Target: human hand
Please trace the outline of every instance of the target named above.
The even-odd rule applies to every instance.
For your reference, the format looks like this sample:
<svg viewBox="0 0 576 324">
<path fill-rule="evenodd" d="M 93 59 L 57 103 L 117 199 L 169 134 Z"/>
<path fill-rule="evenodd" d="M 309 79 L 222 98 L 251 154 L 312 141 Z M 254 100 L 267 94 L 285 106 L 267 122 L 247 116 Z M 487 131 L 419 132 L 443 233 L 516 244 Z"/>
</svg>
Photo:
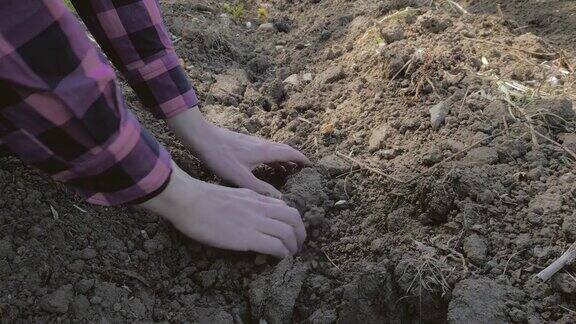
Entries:
<svg viewBox="0 0 576 324">
<path fill-rule="evenodd" d="M 180 231 L 187 236 L 200 242 L 217 248 L 240 251 L 252 251 L 275 256 L 281 258 L 297 253 L 301 248 L 306 237 L 305 228 L 300 215 L 296 209 L 287 206 L 283 201 L 269 197 L 262 196 L 253 191 L 246 189 L 230 188 L 207 183 L 193 178 L 180 169 L 177 165 L 173 163 L 173 172 L 168 186 L 157 196 L 139 205 L 162 216 L 169 221 Z"/>
<path fill-rule="evenodd" d="M 289 167 L 295 164 L 300 166 L 310 164 L 309 160 L 301 153 L 288 145 L 270 142 L 256 137 L 237 133 L 216 126 L 205 120 L 198 108 L 193 108 L 168 120 L 169 125 L 183 143 L 191 150 L 219 177 L 240 187 L 247 188 L 262 194 L 279 198 L 282 194 L 271 185 L 255 177 L 252 172 L 255 167 L 262 164 L 268 164 L 275 168 Z"/>
</svg>

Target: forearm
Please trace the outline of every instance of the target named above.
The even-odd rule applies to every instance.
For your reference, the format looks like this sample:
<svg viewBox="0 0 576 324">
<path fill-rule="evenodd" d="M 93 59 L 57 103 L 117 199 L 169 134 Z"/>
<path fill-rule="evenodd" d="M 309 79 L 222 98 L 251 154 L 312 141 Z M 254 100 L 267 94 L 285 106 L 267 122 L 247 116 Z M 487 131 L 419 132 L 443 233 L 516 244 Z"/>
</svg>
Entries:
<svg viewBox="0 0 576 324">
<path fill-rule="evenodd" d="M 152 0 L 121 1 L 103 0 L 74 0 L 73 4 L 101 47 L 116 67 L 124 76 L 142 102 L 157 118 L 166 119 L 174 116 L 198 104 L 198 100 L 184 70 L 179 63 L 178 57 L 173 48 L 168 32 L 164 26 L 159 8 L 156 1 Z"/>
<path fill-rule="evenodd" d="M 0 39 L 4 40 L 4 47 L 0 46 L 0 135 L 0 142 L 10 151 L 26 163 L 46 172 L 54 179 L 65 183 L 90 202 L 105 205 L 114 205 L 133 201 L 155 191 L 163 185 L 171 172 L 170 157 L 167 151 L 143 129 L 133 115 L 126 109 L 121 92 L 115 82 L 115 73 L 86 36 L 82 27 L 60 1 L 0 1 L 0 13 L 12 18 L 0 24 Z M 49 24 L 45 22 L 49 19 L 54 20 Z"/>
</svg>

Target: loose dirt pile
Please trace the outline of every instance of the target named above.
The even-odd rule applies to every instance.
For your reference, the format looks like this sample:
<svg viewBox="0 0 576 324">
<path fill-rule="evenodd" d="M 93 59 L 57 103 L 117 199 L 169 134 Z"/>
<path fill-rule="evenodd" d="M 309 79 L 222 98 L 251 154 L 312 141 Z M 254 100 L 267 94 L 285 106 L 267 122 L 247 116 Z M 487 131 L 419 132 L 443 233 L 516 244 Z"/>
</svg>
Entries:
<svg viewBox="0 0 576 324">
<path fill-rule="evenodd" d="M 183 237 L 157 217 L 131 208 L 102 208 L 86 205 L 11 158 L 1 158 L 0 187 L 0 317 L 6 321 L 155 321 L 217 323 L 247 322 L 364 323 L 408 322 L 501 323 L 576 322 L 576 280 L 569 266 L 545 283 L 534 275 L 561 255 L 576 238 L 576 112 L 574 108 L 574 52 L 561 49 L 562 37 L 549 40 L 543 26 L 507 17 L 507 9 L 521 17 L 533 17 L 531 1 L 511 1 L 500 16 L 497 7 L 471 1 L 461 9 L 451 1 L 326 0 L 249 2 L 244 6 L 223 6 L 217 1 L 163 1 L 167 24 L 186 68 L 205 104 L 203 109 L 210 120 L 235 130 L 283 141 L 301 149 L 318 163 L 284 179 L 267 172 L 263 175 L 281 187 L 287 201 L 302 212 L 310 237 L 302 254 L 279 262 L 261 255 L 231 253 L 202 246 Z M 208 181 L 218 181 L 173 139 L 163 124 L 140 112 L 141 119 L 172 152 L 177 162 L 193 175 Z M 575 31 L 551 23 L 551 27 L 573 36 Z M 566 2 L 553 2 L 561 10 L 576 9 Z M 133 106 L 140 106 L 129 89 L 126 96 Z"/>
</svg>

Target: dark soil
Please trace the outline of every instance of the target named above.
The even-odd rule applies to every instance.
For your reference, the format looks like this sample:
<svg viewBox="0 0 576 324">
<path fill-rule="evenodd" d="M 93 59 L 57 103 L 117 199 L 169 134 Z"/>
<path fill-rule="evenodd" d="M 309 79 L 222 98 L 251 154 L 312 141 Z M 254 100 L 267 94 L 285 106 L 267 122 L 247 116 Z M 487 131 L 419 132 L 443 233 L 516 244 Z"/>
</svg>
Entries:
<svg viewBox="0 0 576 324">
<path fill-rule="evenodd" d="M 187 70 L 205 104 L 203 110 L 210 120 L 232 129 L 288 143 L 306 152 L 317 164 L 284 179 L 268 174 L 263 175 L 282 187 L 286 200 L 301 211 L 310 237 L 301 255 L 280 261 L 250 253 L 233 253 L 210 248 L 187 239 L 159 218 L 134 208 L 106 208 L 87 205 L 37 172 L 8 157 L 0 158 L 0 317 L 3 322 L 129 322 L 154 321 L 214 323 L 417 323 L 509 323 L 576 322 L 576 286 L 571 265 L 544 283 L 534 275 L 561 255 L 576 238 L 576 113 L 574 109 L 574 1 L 509 1 L 502 4 L 500 16 L 493 1 L 469 1 L 461 4 L 471 12 L 467 16 L 447 1 L 308 0 L 304 1 L 274 1 L 258 19 L 258 4 L 247 0 L 243 17 L 227 15 L 218 1 L 162 1 L 165 19 Z M 175 140 L 163 124 L 137 108 L 140 119 L 171 151 L 175 160 L 194 176 L 207 181 L 219 181 Z M 136 108 L 140 106 L 132 92 L 126 88 L 127 101 Z"/>
</svg>

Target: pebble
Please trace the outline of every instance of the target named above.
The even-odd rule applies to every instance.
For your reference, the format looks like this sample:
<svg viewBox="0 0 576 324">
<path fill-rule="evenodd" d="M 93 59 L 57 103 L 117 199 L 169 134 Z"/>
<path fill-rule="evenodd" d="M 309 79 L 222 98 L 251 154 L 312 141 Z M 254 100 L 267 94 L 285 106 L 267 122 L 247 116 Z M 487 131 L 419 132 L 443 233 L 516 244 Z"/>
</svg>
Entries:
<svg viewBox="0 0 576 324">
<path fill-rule="evenodd" d="M 301 82 L 298 74 L 292 74 L 283 81 L 285 83 L 290 84 L 295 86 L 299 86 Z"/>
<path fill-rule="evenodd" d="M 389 160 L 392 159 L 398 155 L 398 151 L 395 149 L 384 149 L 386 150 L 382 150 L 378 151 L 378 155 L 385 159 Z"/>
<path fill-rule="evenodd" d="M 347 209 L 349 206 L 349 202 L 346 200 L 339 200 L 334 204 L 334 208 L 335 207 L 339 209 Z"/>
<path fill-rule="evenodd" d="M 443 101 L 433 106 L 429 109 L 431 125 L 434 130 L 438 130 L 440 127 L 444 122 L 450 110 L 450 107 L 446 101 Z"/>
<path fill-rule="evenodd" d="M 431 166 L 441 161 L 442 159 L 442 154 L 439 150 L 435 149 L 434 149 L 422 155 L 422 163 L 427 166 Z"/>
<path fill-rule="evenodd" d="M 302 77 L 302 78 L 305 82 L 309 82 L 313 81 L 313 74 L 308 72 L 309 73 L 304 73 Z"/>
<path fill-rule="evenodd" d="M 327 170 L 331 177 L 340 175 L 350 170 L 351 167 L 346 161 L 334 154 L 332 154 L 322 158 L 318 163 L 319 166 Z"/>
<path fill-rule="evenodd" d="M 368 148 L 370 152 L 374 152 L 383 147 L 385 143 L 385 140 L 389 138 L 391 134 L 390 128 L 386 125 L 382 125 L 372 131 L 371 135 L 368 141 Z"/>
<path fill-rule="evenodd" d="M 257 28 L 260 30 L 268 32 L 276 32 L 276 28 L 274 24 L 272 23 L 263 23 Z"/>
<path fill-rule="evenodd" d="M 327 69 L 316 77 L 320 85 L 333 83 L 342 79 L 345 77 L 345 73 L 342 67 L 340 66 L 332 66 Z"/>
</svg>

